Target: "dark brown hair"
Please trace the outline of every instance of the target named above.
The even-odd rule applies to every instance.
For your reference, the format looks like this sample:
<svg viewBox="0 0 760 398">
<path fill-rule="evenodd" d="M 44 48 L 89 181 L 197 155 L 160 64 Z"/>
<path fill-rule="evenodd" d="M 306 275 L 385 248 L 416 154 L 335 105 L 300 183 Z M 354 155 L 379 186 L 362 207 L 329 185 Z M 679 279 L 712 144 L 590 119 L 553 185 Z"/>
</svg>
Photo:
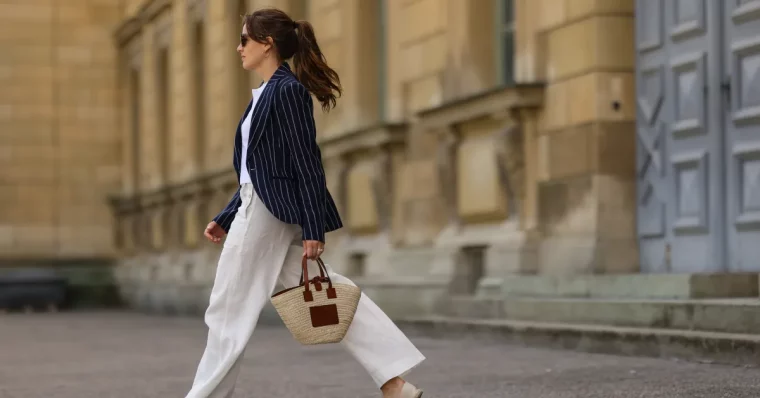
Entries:
<svg viewBox="0 0 760 398">
<path fill-rule="evenodd" d="M 293 58 L 295 76 L 321 104 L 324 111 L 328 111 L 336 105 L 336 99 L 342 92 L 338 74 L 326 64 L 326 60 L 317 43 L 312 25 L 304 20 L 294 21 L 283 11 L 273 8 L 265 8 L 244 16 L 243 20 L 249 37 L 253 40 L 263 44 L 268 42 L 267 38 L 271 37 L 281 62 Z"/>
</svg>

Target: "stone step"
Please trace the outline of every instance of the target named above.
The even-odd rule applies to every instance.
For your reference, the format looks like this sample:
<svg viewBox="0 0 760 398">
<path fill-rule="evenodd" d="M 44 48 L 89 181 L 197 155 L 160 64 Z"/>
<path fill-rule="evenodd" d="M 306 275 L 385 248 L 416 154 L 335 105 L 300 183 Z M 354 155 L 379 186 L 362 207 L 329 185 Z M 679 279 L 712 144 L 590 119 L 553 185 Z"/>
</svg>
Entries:
<svg viewBox="0 0 760 398">
<path fill-rule="evenodd" d="M 521 344 L 531 346 L 569 349 L 586 352 L 682 359 L 686 360 L 756 367 L 760 365 L 760 335 L 740 334 L 653 328 L 642 328 L 596 325 L 490 319 L 470 319 L 436 316 L 396 319 L 397 325 L 411 336 L 422 335 L 430 337 L 473 338 L 479 341 L 495 341 Z"/>
<path fill-rule="evenodd" d="M 755 334 L 760 333 L 760 299 L 716 299 L 694 300 L 644 300 L 622 299 L 592 299 L 512 298 L 502 299 L 467 297 L 451 297 L 441 301 L 437 306 L 437 314 L 454 317 L 484 319 L 503 319 L 531 321 L 611 325 L 616 326 L 645 327 Z"/>
<path fill-rule="evenodd" d="M 513 297 L 544 297 L 613 298 L 664 299 L 738 298 L 759 297 L 759 278 L 757 273 L 739 273 L 687 274 L 621 274 L 599 275 L 513 275 L 502 278 L 498 287 L 489 287 L 488 291 L 497 290 L 499 295 Z"/>
</svg>

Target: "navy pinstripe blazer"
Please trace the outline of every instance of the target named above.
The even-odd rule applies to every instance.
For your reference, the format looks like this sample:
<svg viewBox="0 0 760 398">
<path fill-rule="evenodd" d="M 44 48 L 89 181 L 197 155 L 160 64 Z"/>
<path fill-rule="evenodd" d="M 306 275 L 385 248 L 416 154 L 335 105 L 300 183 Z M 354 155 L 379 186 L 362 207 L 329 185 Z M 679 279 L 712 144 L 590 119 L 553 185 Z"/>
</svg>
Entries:
<svg viewBox="0 0 760 398">
<path fill-rule="evenodd" d="M 316 240 L 324 242 L 325 233 L 341 228 L 342 222 L 333 199 L 327 189 L 320 150 L 316 142 L 316 132 L 313 114 L 313 101 L 308 91 L 296 78 L 287 63 L 283 63 L 275 72 L 266 85 L 252 115 L 247 156 L 247 165 L 255 191 L 264 204 L 275 217 L 284 222 L 302 226 L 304 240 Z M 213 220 L 228 232 L 241 201 L 239 187 L 231 201 Z M 244 118 L 252 106 L 250 102 L 238 125 L 234 144 L 233 164 L 239 180 L 242 142 L 241 126 Z"/>
</svg>

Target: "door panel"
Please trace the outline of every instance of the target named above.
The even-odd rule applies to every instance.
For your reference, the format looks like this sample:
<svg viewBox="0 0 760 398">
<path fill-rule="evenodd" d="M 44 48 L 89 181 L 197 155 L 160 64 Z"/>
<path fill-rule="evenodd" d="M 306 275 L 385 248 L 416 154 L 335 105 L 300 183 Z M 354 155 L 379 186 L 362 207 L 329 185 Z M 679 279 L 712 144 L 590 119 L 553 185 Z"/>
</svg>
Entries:
<svg viewBox="0 0 760 398">
<path fill-rule="evenodd" d="M 723 199 L 719 191 L 710 186 L 718 179 L 721 166 L 720 137 L 720 126 L 714 127 L 712 118 L 720 115 L 708 107 L 708 60 L 711 54 L 710 36 L 715 28 L 709 24 L 711 14 L 718 9 L 707 0 L 637 0 L 637 47 L 638 145 L 638 222 L 642 268 L 642 272 L 703 272 L 716 271 L 721 265 L 721 224 L 711 220 L 723 210 Z"/>
<path fill-rule="evenodd" d="M 664 3 L 659 0 L 638 0 L 636 6 L 636 14 L 637 66 L 636 70 L 637 98 L 637 221 L 642 272 L 660 272 L 668 270 L 668 245 L 670 241 L 669 227 L 667 221 L 667 205 L 670 195 L 667 191 L 666 164 L 667 159 L 666 138 L 668 131 L 668 119 L 665 101 L 666 89 L 666 72 L 667 52 L 664 16 Z"/>
<path fill-rule="evenodd" d="M 760 1 L 744 0 L 724 0 L 724 26 L 723 67 L 725 75 L 723 87 L 727 172 L 727 202 L 728 262 L 730 271 L 760 271 Z"/>
</svg>

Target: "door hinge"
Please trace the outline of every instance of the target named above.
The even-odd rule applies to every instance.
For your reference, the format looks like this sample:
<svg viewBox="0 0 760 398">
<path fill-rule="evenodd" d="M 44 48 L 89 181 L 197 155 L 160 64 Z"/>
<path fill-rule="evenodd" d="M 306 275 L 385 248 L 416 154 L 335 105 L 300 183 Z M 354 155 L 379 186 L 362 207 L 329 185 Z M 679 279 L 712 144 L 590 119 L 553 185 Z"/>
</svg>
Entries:
<svg viewBox="0 0 760 398">
<path fill-rule="evenodd" d="M 731 76 L 725 76 L 722 81 L 720 86 L 721 88 L 721 92 L 725 94 L 726 99 L 730 104 L 731 98 Z"/>
<path fill-rule="evenodd" d="M 671 263 L 672 254 L 671 245 L 670 243 L 667 243 L 665 248 L 664 259 L 665 264 L 665 269 L 668 273 L 672 270 Z"/>
</svg>

